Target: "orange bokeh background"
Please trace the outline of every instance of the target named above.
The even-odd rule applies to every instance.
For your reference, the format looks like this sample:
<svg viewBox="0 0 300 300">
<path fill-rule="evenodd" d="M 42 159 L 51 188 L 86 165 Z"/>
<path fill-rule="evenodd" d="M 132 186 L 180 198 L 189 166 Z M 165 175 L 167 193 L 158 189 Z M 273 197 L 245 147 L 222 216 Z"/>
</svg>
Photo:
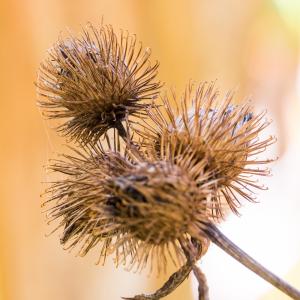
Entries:
<svg viewBox="0 0 300 300">
<path fill-rule="evenodd" d="M 300 79 L 299 75 L 300 7 L 298 0 L 260 1 L 256 0 L 188 1 L 155 0 L 74 0 L 2 0 L 0 4 L 0 85 L 1 89 L 0 116 L 1 145 L 0 150 L 0 300 L 77 300 L 115 299 L 146 291 L 150 292 L 162 284 L 164 278 L 129 273 L 120 268 L 116 270 L 110 261 L 105 267 L 95 266 L 96 256 L 81 258 L 62 250 L 56 233 L 48 238 L 44 235 L 51 230 L 45 224 L 45 216 L 41 213 L 40 198 L 47 176 L 43 167 L 49 158 L 63 149 L 64 140 L 56 135 L 51 122 L 43 120 L 36 106 L 36 95 L 34 83 L 40 61 L 45 57 L 46 51 L 57 38 L 61 31 L 69 28 L 76 33 L 89 21 L 99 25 L 102 17 L 116 29 L 121 28 L 137 34 L 139 40 L 152 49 L 152 57 L 160 62 L 159 76 L 166 88 L 174 86 L 179 94 L 190 80 L 198 81 L 218 79 L 217 84 L 224 92 L 231 88 L 238 88 L 236 101 L 241 101 L 250 94 L 258 108 L 267 108 L 273 121 L 270 132 L 278 137 L 277 145 L 269 152 L 271 156 L 279 156 L 279 160 L 274 164 L 274 176 L 267 181 L 270 191 L 259 194 L 260 204 L 246 206 L 242 212 L 243 218 L 231 217 L 222 229 L 243 248 L 269 268 L 300 288 L 300 226 L 299 179 Z M 212 300 L 233 299 L 288 299 L 249 271 L 240 266 L 213 246 L 211 252 L 203 260 L 203 267 L 207 272 Z M 166 299 L 196 299 L 193 282 L 191 278 Z"/>
</svg>

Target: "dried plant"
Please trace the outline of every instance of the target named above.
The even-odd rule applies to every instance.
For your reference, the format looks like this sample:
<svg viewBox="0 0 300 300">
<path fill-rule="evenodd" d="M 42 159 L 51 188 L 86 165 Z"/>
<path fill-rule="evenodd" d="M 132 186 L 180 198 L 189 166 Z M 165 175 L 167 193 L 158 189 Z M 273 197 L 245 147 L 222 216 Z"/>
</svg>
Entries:
<svg viewBox="0 0 300 300">
<path fill-rule="evenodd" d="M 96 146 L 76 152 L 77 156 L 64 155 L 64 160 L 53 160 L 49 168 L 53 171 L 68 175 L 64 179 L 53 182 L 47 191 L 49 196 L 46 206 L 50 206 L 48 213 L 51 222 L 59 218 L 59 227 L 63 227 L 63 233 L 61 241 L 68 248 L 81 244 L 79 252 L 82 256 L 99 243 L 101 244 L 100 261 L 104 262 L 107 254 L 115 254 L 115 261 L 117 265 L 124 264 L 130 269 L 134 267 L 138 270 L 142 269 L 155 255 L 159 258 L 157 267 L 159 271 L 166 268 L 166 254 L 171 253 L 169 248 L 174 248 L 176 257 L 171 257 L 175 263 L 181 263 L 183 259 L 180 243 L 188 244 L 191 236 L 198 235 L 199 230 L 196 224 L 200 221 L 204 223 L 209 221 L 206 209 L 206 199 L 211 192 L 210 183 L 203 173 L 203 183 L 200 190 L 196 185 L 200 183 L 199 174 L 195 179 L 195 172 L 191 172 L 189 162 L 185 161 L 179 164 L 174 164 L 172 160 L 158 160 L 154 157 L 128 149 L 123 156 L 120 152 L 110 151 L 103 152 L 102 146 Z"/>
<path fill-rule="evenodd" d="M 50 51 L 48 60 L 42 64 L 37 85 L 41 98 L 39 104 L 50 118 L 66 119 L 59 129 L 65 135 L 77 141 L 76 155 L 63 155 L 63 159 L 51 161 L 49 168 L 65 177 L 53 181 L 46 191 L 49 222 L 58 221 L 58 227 L 63 229 L 61 242 L 67 248 L 79 247 L 79 254 L 84 256 L 94 247 L 99 246 L 99 263 L 104 263 L 107 255 L 113 255 L 116 265 L 124 264 L 129 269 L 141 270 L 149 263 L 151 269 L 155 268 L 153 257 L 157 257 L 157 271 L 165 269 L 168 255 L 179 268 L 160 289 L 150 295 L 141 295 L 123 299 L 155 300 L 166 296 L 175 289 L 193 272 L 199 284 L 199 300 L 208 300 L 208 289 L 205 276 L 195 264 L 206 252 L 211 241 L 247 267 L 294 299 L 300 299 L 300 292 L 267 270 L 234 244 L 218 230 L 215 223 L 222 220 L 228 207 L 237 215 L 241 197 L 254 202 L 251 188 L 262 188 L 253 180 L 252 175 L 267 175 L 269 170 L 257 168 L 271 160 L 259 160 L 254 157 L 275 141 L 272 137 L 260 140 L 258 136 L 268 124 L 264 119 L 264 114 L 254 114 L 249 103 L 239 106 L 232 104 L 232 93 L 228 93 L 223 99 L 219 99 L 214 84 L 202 84 L 197 88 L 188 87 L 182 99 L 163 97 L 163 108 L 151 101 L 151 105 L 143 100 L 150 100 L 157 96 L 160 85 L 155 79 L 158 64 L 149 66 L 149 51 L 142 54 L 142 48 L 136 49 L 135 38 L 122 34 L 119 40 L 110 26 L 103 26 L 98 30 L 91 26 L 81 39 L 71 37 L 66 40 L 60 40 Z M 133 126 L 129 116 L 135 117 L 134 125 L 140 123 L 140 128 Z M 106 132 L 113 127 L 115 133 L 112 137 Z M 137 140 L 134 136 L 135 132 L 140 136 Z"/>
<path fill-rule="evenodd" d="M 81 38 L 70 36 L 64 39 L 59 39 L 49 51 L 48 57 L 41 65 L 37 82 L 38 92 L 41 97 L 39 104 L 44 111 L 47 117 L 54 119 L 62 119 L 63 123 L 57 128 L 61 133 L 77 141 L 88 143 L 96 142 L 109 128 L 118 128 L 122 136 L 126 135 L 121 121 L 128 121 L 129 116 L 142 116 L 148 100 L 153 100 L 159 92 L 160 84 L 156 79 L 158 63 L 151 65 L 149 58 L 151 53 L 149 49 L 143 50 L 142 45 L 137 43 L 135 36 L 122 32 L 119 38 L 111 26 L 102 26 L 98 29 L 90 24 L 89 28 L 83 30 L 83 34 Z"/>
<path fill-rule="evenodd" d="M 241 205 L 240 198 L 244 198 L 250 201 L 255 201 L 251 188 L 263 188 L 252 175 L 264 176 L 269 174 L 269 169 L 258 167 L 273 161 L 269 159 L 260 160 L 256 157 L 276 140 L 271 136 L 261 141 L 257 136 L 270 124 L 264 117 L 264 113 L 255 115 L 249 101 L 240 106 L 232 104 L 233 93 L 227 93 L 223 100 L 218 97 L 219 93 L 213 82 L 209 84 L 203 83 L 196 88 L 189 85 L 180 101 L 176 100 L 176 96 L 173 92 L 171 98 L 166 95 L 162 98 L 163 106 L 152 106 L 148 111 L 149 116 L 153 123 L 149 126 L 149 121 L 141 124 L 142 130 L 135 129 L 142 138 L 141 144 L 150 152 L 164 152 L 171 156 L 189 159 L 192 165 L 196 165 L 201 161 L 207 174 L 210 174 L 208 181 L 215 181 L 215 193 L 210 195 L 210 207 L 216 221 L 222 218 L 226 209 L 225 202 L 234 213 L 238 215 L 238 209 Z M 187 108 L 191 101 L 191 108 Z"/>
</svg>

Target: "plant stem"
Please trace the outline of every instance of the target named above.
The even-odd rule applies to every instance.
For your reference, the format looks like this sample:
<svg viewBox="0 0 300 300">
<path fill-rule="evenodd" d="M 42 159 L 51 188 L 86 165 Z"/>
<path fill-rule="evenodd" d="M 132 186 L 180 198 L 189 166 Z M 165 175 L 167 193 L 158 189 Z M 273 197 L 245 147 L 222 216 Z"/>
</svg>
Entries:
<svg viewBox="0 0 300 300">
<path fill-rule="evenodd" d="M 185 265 L 184 265 L 177 271 L 170 276 L 170 277 L 164 285 L 154 293 L 149 295 L 145 295 L 143 294 L 132 297 L 126 298 L 128 297 L 122 297 L 122 299 L 131 300 L 158 300 L 168 295 L 176 289 L 188 276 L 193 268 L 193 267 L 190 262 L 191 261 L 187 261 Z"/>
<path fill-rule="evenodd" d="M 200 268 L 195 265 L 193 265 L 193 272 L 198 282 L 198 299 L 201 300 L 209 300 L 209 291 L 205 274 L 202 272 Z"/>
<path fill-rule="evenodd" d="M 128 139 L 128 134 L 124 126 L 121 121 L 120 121 L 116 123 L 115 127 L 117 130 L 121 138 L 126 142 L 128 142 L 129 138 Z"/>
<path fill-rule="evenodd" d="M 179 240 L 182 249 L 186 257 L 187 261 L 191 264 L 193 272 L 198 282 L 198 300 L 209 300 L 209 296 L 207 282 L 206 278 L 204 274 L 196 264 L 197 260 L 198 260 L 206 253 L 208 245 L 208 241 L 204 240 L 200 241 L 192 238 L 190 247 L 188 249 L 182 240 Z"/>
<path fill-rule="evenodd" d="M 228 254 L 234 258 L 242 264 L 267 281 L 287 295 L 296 300 L 300 300 L 300 291 L 296 289 L 286 282 L 268 270 L 256 261 L 227 238 L 215 225 L 211 224 L 206 224 L 204 231 L 213 243 L 214 243 L 218 246 Z"/>
<path fill-rule="evenodd" d="M 129 135 L 127 130 L 125 128 L 121 121 L 120 121 L 116 123 L 115 127 L 117 130 L 119 135 L 123 140 L 131 149 L 137 156 L 138 156 L 142 155 L 137 146 L 132 140 Z"/>
</svg>

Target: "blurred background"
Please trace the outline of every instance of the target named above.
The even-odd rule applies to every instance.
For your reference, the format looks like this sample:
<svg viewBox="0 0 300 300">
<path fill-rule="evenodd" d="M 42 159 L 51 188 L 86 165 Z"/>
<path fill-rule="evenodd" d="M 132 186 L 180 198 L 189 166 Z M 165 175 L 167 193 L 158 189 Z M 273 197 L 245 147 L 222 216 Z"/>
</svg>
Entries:
<svg viewBox="0 0 300 300">
<path fill-rule="evenodd" d="M 273 176 L 265 181 L 270 190 L 258 194 L 259 205 L 246 204 L 242 211 L 243 218 L 229 217 L 221 228 L 233 241 L 267 267 L 296 286 L 300 289 L 300 208 L 299 193 L 300 145 L 299 135 L 300 125 L 300 0 L 261 1 L 257 0 L 188 0 L 184 1 L 136 0 L 1 0 L 0 5 L 0 130 L 1 136 L 0 167 L 0 300 L 87 300 L 118 299 L 122 296 L 131 296 L 138 292 L 150 292 L 159 287 L 169 274 L 160 277 L 129 273 L 121 269 L 115 269 L 110 261 L 105 267 L 95 265 L 96 255 L 80 258 L 63 250 L 59 244 L 58 233 L 46 238 L 45 234 L 50 232 L 52 228 L 45 225 L 45 217 L 41 212 L 41 195 L 47 177 L 43 168 L 49 158 L 63 149 L 64 140 L 58 137 L 53 129 L 48 129 L 54 125 L 43 120 L 36 106 L 36 95 L 34 83 L 40 61 L 45 57 L 46 51 L 57 38 L 61 31 L 69 28 L 75 33 L 88 21 L 100 24 L 102 17 L 116 29 L 122 28 L 136 34 L 143 44 L 152 48 L 153 58 L 160 61 L 160 78 L 168 87 L 173 86 L 180 94 L 189 80 L 201 81 L 218 79 L 217 84 L 222 91 L 233 88 L 237 89 L 237 102 L 250 95 L 258 109 L 267 109 L 273 122 L 267 132 L 278 136 L 278 142 L 267 155 L 280 158 L 273 166 Z M 213 245 L 199 264 L 207 275 L 212 300 L 289 299 L 240 265 Z M 178 290 L 164 299 L 196 299 L 196 288 L 192 276 Z"/>
</svg>

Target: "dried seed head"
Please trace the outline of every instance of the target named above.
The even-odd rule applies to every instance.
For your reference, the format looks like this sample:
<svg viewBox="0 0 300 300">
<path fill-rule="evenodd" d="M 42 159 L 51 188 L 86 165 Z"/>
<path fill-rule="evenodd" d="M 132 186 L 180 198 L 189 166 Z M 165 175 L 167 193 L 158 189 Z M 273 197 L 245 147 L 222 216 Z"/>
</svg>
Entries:
<svg viewBox="0 0 300 300">
<path fill-rule="evenodd" d="M 63 123 L 58 127 L 59 131 L 73 139 L 84 143 L 97 142 L 100 136 L 110 128 L 116 127 L 129 116 L 141 116 L 147 104 L 147 100 L 155 98 L 159 92 L 160 84 L 155 78 L 157 74 L 158 63 L 151 65 L 149 60 L 150 54 L 150 49 L 143 50 L 141 44 L 137 44 L 136 37 L 122 32 L 118 38 L 111 26 L 103 26 L 98 29 L 89 25 L 89 29 L 84 29 L 82 38 L 69 37 L 65 39 L 60 39 L 49 51 L 48 58 L 41 64 L 37 84 L 40 97 L 39 103 L 48 118 L 64 119 Z"/>
<path fill-rule="evenodd" d="M 171 161 L 157 160 L 143 152 L 143 157 L 129 152 L 124 156 L 117 152 L 110 152 L 104 153 L 93 146 L 93 151 L 87 150 L 86 154 L 81 153 L 79 157 L 65 156 L 67 160 L 55 161 L 50 168 L 55 171 L 66 174 L 66 178 L 53 183 L 48 190 L 50 207 L 49 216 L 51 220 L 60 219 L 60 227 L 64 228 L 61 242 L 72 247 L 82 243 L 80 254 L 85 255 L 88 251 L 99 243 L 101 245 L 100 256 L 103 260 L 108 255 L 114 253 L 116 264 L 126 264 L 141 270 L 153 256 L 159 256 L 158 265 L 158 270 L 166 266 L 166 257 L 173 246 L 176 256 L 175 261 L 183 262 L 183 255 L 180 243 L 194 236 L 199 239 L 199 224 L 205 224 L 209 220 L 207 209 L 206 199 L 210 192 L 209 186 L 204 184 L 200 190 L 197 185 L 192 172 L 186 172 L 187 161 L 176 165 Z"/>
<path fill-rule="evenodd" d="M 190 162 L 192 171 L 200 171 L 201 179 L 204 172 L 208 177 L 208 181 L 215 181 L 215 190 L 211 197 L 209 205 L 216 220 L 222 218 L 227 205 L 237 214 L 240 204 L 239 195 L 250 201 L 254 200 L 253 195 L 249 188 L 261 188 L 251 176 L 256 175 L 268 175 L 268 169 L 258 169 L 259 166 L 270 162 L 272 160 L 258 160 L 255 156 L 264 151 L 266 147 L 274 142 L 274 138 L 270 137 L 264 140 L 258 138 L 259 134 L 269 123 L 264 120 L 264 113 L 255 115 L 249 103 L 240 106 L 231 104 L 233 95 L 229 93 L 220 101 L 218 97 L 218 92 L 212 83 L 208 85 L 203 83 L 195 90 L 189 86 L 180 102 L 180 108 L 173 109 L 171 104 L 172 100 L 177 101 L 174 95 L 171 101 L 166 95 L 163 99 L 164 107 L 155 106 L 149 109 L 149 115 L 154 122 L 154 126 L 143 125 L 144 130 L 138 131 L 142 138 L 142 142 L 147 150 L 152 153 L 157 152 L 160 157 L 164 153 L 175 161 L 184 159 Z M 192 108 L 188 110 L 187 103 L 192 101 Z M 202 161 L 202 168 L 200 167 Z"/>
</svg>

